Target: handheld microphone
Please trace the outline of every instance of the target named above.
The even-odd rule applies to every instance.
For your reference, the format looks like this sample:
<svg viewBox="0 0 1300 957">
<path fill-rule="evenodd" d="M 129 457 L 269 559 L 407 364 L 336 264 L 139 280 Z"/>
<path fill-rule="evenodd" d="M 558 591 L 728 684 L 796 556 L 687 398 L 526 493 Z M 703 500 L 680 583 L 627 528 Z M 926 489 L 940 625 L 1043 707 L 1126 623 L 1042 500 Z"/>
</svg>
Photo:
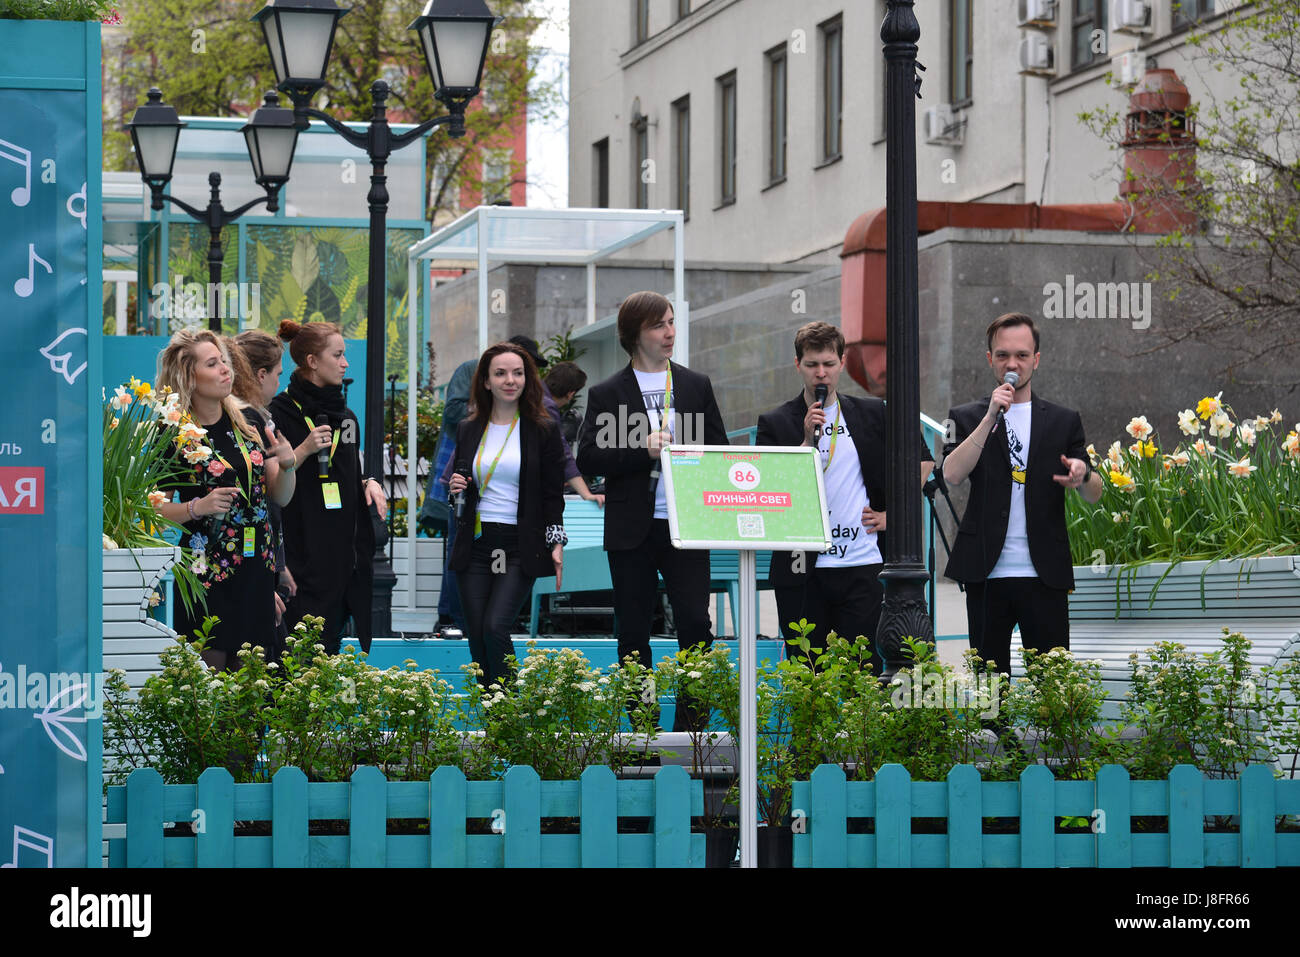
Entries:
<svg viewBox="0 0 1300 957">
<path fill-rule="evenodd" d="M 1003 384 L 1010 385 L 1014 388 L 1019 384 L 1019 375 L 1013 371 L 1009 371 L 1004 375 Z M 999 409 L 997 417 L 997 426 L 1004 426 L 1005 410 Z"/>
<path fill-rule="evenodd" d="M 815 402 L 820 403 L 824 410 L 825 402 L 828 396 L 828 387 L 824 384 L 818 384 L 814 390 L 814 394 Z M 814 431 L 814 440 L 820 438 L 822 430 L 821 426 L 817 426 Z"/>
<path fill-rule="evenodd" d="M 316 456 L 318 467 L 318 477 L 322 480 L 327 479 L 329 475 L 330 463 L 330 450 L 328 446 L 319 449 Z M 331 424 L 328 416 L 322 415 L 323 424 Z"/>
<path fill-rule="evenodd" d="M 465 502 L 465 491 L 463 490 L 455 494 L 454 499 L 454 504 L 455 517 L 458 523 L 462 515 Z M 469 466 L 462 462 L 455 469 L 454 474 L 460 475 L 466 478 L 467 484 L 472 478 L 472 472 Z"/>
</svg>

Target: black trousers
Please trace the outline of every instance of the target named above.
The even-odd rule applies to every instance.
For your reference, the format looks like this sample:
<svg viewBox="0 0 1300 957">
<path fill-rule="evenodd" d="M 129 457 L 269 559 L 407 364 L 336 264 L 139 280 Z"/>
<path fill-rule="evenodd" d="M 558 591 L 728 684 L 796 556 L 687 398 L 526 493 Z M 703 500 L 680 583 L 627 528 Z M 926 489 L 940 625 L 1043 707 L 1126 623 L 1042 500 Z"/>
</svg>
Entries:
<svg viewBox="0 0 1300 957">
<path fill-rule="evenodd" d="M 495 683 L 506 684 L 510 672 L 504 659 L 514 653 L 511 632 L 524 603 L 530 595 L 535 579 L 522 571 L 519 554 L 517 526 L 484 522 L 482 535 L 474 542 L 469 567 L 457 577 L 461 602 L 466 622 L 466 635 L 472 660 L 478 663 L 483 672 L 478 681 L 485 688 Z"/>
<path fill-rule="evenodd" d="M 965 584 L 970 644 L 985 662 L 994 661 L 999 670 L 1010 671 L 1011 637 L 1013 628 L 1019 624 L 1023 648 L 1045 651 L 1058 647 L 1069 649 L 1068 591 L 1045 586 L 1039 578 L 993 578 L 983 582 Z"/>
<path fill-rule="evenodd" d="M 646 539 L 637 548 L 607 552 L 614 593 L 615 628 L 620 663 L 627 655 L 638 654 L 642 666 L 654 667 L 650 645 L 650 628 L 658 592 L 658 575 L 662 575 L 673 614 L 679 648 L 684 649 L 697 644 L 710 645 L 713 639 L 708 610 L 710 570 L 709 552 L 679 550 L 670 545 L 668 520 L 654 519 Z M 689 700 L 678 700 L 673 731 L 702 730 L 707 719 Z"/>
<path fill-rule="evenodd" d="M 803 586 L 779 588 L 775 590 L 782 633 L 787 640 L 796 636 L 789 626 L 803 618 L 817 627 L 809 634 L 810 647 L 825 649 L 827 636 L 831 630 L 851 641 L 859 636 L 866 636 L 872 643 L 872 666 L 876 674 L 880 674 L 882 662 L 875 648 L 875 636 L 883 604 L 883 588 L 879 581 L 882 564 L 850 567 L 812 567 Z M 787 657 L 795 657 L 801 654 L 795 647 L 787 645 Z"/>
</svg>

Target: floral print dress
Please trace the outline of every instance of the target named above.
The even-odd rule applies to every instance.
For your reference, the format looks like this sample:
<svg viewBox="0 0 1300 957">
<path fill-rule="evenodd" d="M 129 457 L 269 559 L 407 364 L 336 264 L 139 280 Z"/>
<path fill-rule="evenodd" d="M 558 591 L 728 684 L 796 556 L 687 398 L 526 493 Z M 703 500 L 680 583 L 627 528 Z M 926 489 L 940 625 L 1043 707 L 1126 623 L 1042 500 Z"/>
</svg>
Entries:
<svg viewBox="0 0 1300 957">
<path fill-rule="evenodd" d="M 230 653 L 237 652 L 244 642 L 267 649 L 275 648 L 275 544 L 270 522 L 264 451 L 236 431 L 224 410 L 220 421 L 207 427 L 202 445 L 195 443 L 184 453 L 193 481 L 178 488 L 180 501 L 185 502 L 205 496 L 215 488 L 236 486 L 242 490 L 226 515 L 201 516 L 195 521 L 186 523 L 181 545 L 191 549 L 192 568 L 206 586 L 207 612 L 196 606 L 191 617 L 177 595 L 174 604 L 175 629 L 183 635 L 192 635 L 206 615 L 220 618 L 207 647 Z M 253 409 L 244 409 L 243 413 L 249 425 L 262 435 L 264 421 Z"/>
</svg>

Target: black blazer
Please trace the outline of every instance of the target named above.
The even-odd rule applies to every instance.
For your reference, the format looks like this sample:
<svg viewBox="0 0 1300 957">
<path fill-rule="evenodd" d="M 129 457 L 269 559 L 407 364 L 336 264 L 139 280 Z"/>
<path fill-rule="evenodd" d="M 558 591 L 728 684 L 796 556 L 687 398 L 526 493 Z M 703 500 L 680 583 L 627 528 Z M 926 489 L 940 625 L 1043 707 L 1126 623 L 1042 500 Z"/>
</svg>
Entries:
<svg viewBox="0 0 1300 957">
<path fill-rule="evenodd" d="M 1049 587 L 1068 590 L 1074 587 L 1073 566 L 1065 521 L 1064 488 L 1051 477 L 1065 472 L 1060 455 L 1087 461 L 1086 441 L 1079 413 L 1036 396 L 1032 398 L 1029 456 L 1026 468 L 1025 506 L 1030 556 L 1040 581 Z M 1000 557 L 1005 542 L 1011 495 L 1011 469 L 1005 428 L 994 427 L 970 476 L 970 492 L 966 511 L 960 523 L 945 574 L 958 582 L 984 582 Z M 955 441 L 945 445 L 945 457 L 976 429 L 989 408 L 989 395 L 980 400 L 950 409 L 949 417 L 955 425 Z"/>
<path fill-rule="evenodd" d="M 875 397 L 859 397 L 837 394 L 849 432 L 857 451 L 861 473 L 872 509 L 886 511 L 887 463 L 885 437 L 886 421 L 885 402 Z M 794 399 L 759 417 L 755 444 L 761 446 L 798 446 L 804 442 L 804 422 L 808 407 L 802 390 Z M 807 572 L 797 573 L 793 571 L 794 552 L 773 552 L 769 578 L 774 587 L 796 586 L 804 582 Z M 933 456 L 925 441 L 923 433 L 918 432 L 920 462 L 933 462 Z M 878 546 L 884 554 L 884 534 L 878 536 Z M 806 569 L 814 563 L 805 561 Z"/>
<path fill-rule="evenodd" d="M 554 541 L 562 541 L 564 501 L 563 495 L 565 454 L 558 429 L 550 422 L 544 427 L 521 415 L 519 426 L 521 465 L 517 519 L 521 566 L 524 573 L 535 578 L 551 577 L 555 574 L 550 552 Z M 448 564 L 454 571 L 461 572 L 468 568 L 474 543 L 474 527 L 479 495 L 476 482 L 471 481 L 465 492 L 465 502 Z M 487 415 L 463 420 L 457 430 L 456 470 L 469 472 L 488 421 Z"/>
<path fill-rule="evenodd" d="M 648 419 L 636 375 L 630 363 L 624 369 L 589 389 L 585 416 L 578 440 L 577 465 L 584 474 L 605 476 L 604 548 L 608 551 L 633 549 L 645 542 L 653 518 L 655 489 L 650 482 L 651 469 L 657 462 L 644 450 L 648 433 Z M 673 413 L 684 417 L 678 421 L 677 441 L 683 444 L 706 445 L 728 445 L 728 438 L 708 377 L 671 362 L 673 382 Z"/>
</svg>

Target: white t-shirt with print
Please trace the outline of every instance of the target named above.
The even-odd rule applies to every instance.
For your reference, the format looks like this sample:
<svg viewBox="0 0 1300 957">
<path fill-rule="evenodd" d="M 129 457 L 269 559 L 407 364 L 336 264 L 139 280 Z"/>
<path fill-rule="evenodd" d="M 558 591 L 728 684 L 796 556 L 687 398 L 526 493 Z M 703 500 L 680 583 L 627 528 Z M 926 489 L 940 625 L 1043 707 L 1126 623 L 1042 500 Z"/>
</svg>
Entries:
<svg viewBox="0 0 1300 957">
<path fill-rule="evenodd" d="M 1025 506 L 1025 481 L 1030 442 L 1032 401 L 1011 404 L 1004 417 L 1012 471 L 1011 499 L 1007 522 L 1007 530 L 1003 548 L 997 563 L 989 574 L 988 578 L 1038 577 L 1029 552 Z"/>
<path fill-rule="evenodd" d="M 648 418 L 651 430 L 659 430 L 663 416 L 668 374 L 667 370 L 660 372 L 647 372 L 634 369 Z M 665 485 L 661 475 L 655 493 L 654 519 L 668 519 Z M 667 429 L 672 434 L 672 417 L 670 414 Z"/>
<path fill-rule="evenodd" d="M 824 471 L 824 479 L 832 536 L 831 551 L 817 555 L 817 567 L 853 567 L 882 563 L 876 534 L 862 525 L 863 512 L 870 504 L 855 443 L 840 412 L 839 400 L 825 410 L 826 423 L 818 440 L 819 459 Z M 832 443 L 835 451 L 831 457 Z"/>
</svg>

